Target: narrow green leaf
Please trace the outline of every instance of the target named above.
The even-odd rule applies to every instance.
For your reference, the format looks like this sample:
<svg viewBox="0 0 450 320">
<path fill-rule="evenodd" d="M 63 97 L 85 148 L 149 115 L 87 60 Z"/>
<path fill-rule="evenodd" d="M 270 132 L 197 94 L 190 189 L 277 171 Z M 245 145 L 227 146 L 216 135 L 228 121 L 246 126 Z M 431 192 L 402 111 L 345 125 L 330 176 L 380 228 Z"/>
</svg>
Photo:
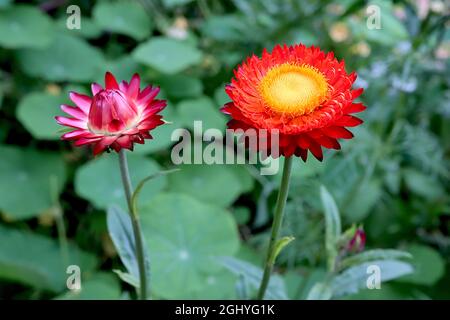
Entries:
<svg viewBox="0 0 450 320">
<path fill-rule="evenodd" d="M 335 298 L 356 293 L 360 290 L 368 287 L 367 282 L 370 276 L 372 276 L 370 272 L 370 267 L 377 266 L 379 269 L 380 282 L 384 282 L 404 276 L 413 272 L 413 268 L 411 264 L 397 260 L 376 260 L 357 265 L 349 268 L 333 278 L 331 285 L 333 292 L 333 298 Z"/>
<path fill-rule="evenodd" d="M 370 261 L 377 260 L 405 259 L 410 259 L 413 257 L 410 253 L 403 251 L 391 249 L 374 249 L 357 254 L 347 258 L 343 259 L 340 264 L 340 268 L 343 269 L 356 265 Z"/>
<path fill-rule="evenodd" d="M 116 273 L 119 278 L 123 281 L 138 289 L 139 287 L 140 289 L 140 284 L 138 278 L 127 272 L 124 272 L 120 270 L 116 269 L 114 269 L 113 272 Z"/>
<path fill-rule="evenodd" d="M 250 297 L 248 291 L 248 284 L 246 279 L 244 275 L 240 274 L 236 283 L 236 294 L 238 299 L 243 300 L 248 300 Z"/>
<path fill-rule="evenodd" d="M 335 259 L 337 255 L 337 249 L 338 241 L 340 237 L 341 233 L 341 222 L 338 209 L 336 204 L 332 196 L 324 186 L 320 188 L 322 204 L 324 208 L 325 222 L 326 233 L 325 242 L 328 260 L 328 266 L 329 270 L 334 270 Z"/>
<path fill-rule="evenodd" d="M 325 282 L 318 282 L 310 290 L 306 299 L 309 300 L 328 300 L 332 298 L 333 293 L 329 283 Z"/>
<path fill-rule="evenodd" d="M 113 205 L 108 208 L 107 213 L 107 221 L 108 231 L 122 262 L 131 276 L 139 280 L 139 270 L 137 261 L 135 240 L 130 216 L 119 207 Z M 144 242 L 143 244 L 144 248 L 144 256 L 147 279 L 150 279 L 150 265 L 148 251 Z M 147 290 L 149 290 L 150 281 L 148 281 L 148 286 Z"/>
<path fill-rule="evenodd" d="M 283 249 L 285 247 L 296 238 L 292 237 L 294 236 L 286 236 L 277 240 L 277 241 L 275 244 L 275 248 L 269 262 L 274 263 L 279 254 Z"/>
</svg>

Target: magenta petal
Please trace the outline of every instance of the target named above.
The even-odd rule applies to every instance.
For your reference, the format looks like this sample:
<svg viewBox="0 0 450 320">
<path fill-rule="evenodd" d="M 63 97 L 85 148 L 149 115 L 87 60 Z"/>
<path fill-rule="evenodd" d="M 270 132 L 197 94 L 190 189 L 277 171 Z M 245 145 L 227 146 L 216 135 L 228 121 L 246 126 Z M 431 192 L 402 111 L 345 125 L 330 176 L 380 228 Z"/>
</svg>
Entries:
<svg viewBox="0 0 450 320">
<path fill-rule="evenodd" d="M 140 86 L 140 78 L 138 74 L 134 74 L 130 82 L 127 92 L 127 94 L 130 98 L 135 99 L 138 97 Z"/>
<path fill-rule="evenodd" d="M 68 118 L 60 116 L 56 116 L 58 117 L 55 117 L 56 121 L 61 125 L 63 125 L 75 128 L 83 129 L 87 129 L 87 123 L 85 120 L 81 120 L 72 118 Z"/>
<path fill-rule="evenodd" d="M 159 87 L 154 87 L 148 86 L 150 87 L 147 87 L 139 94 L 138 99 L 138 103 L 144 105 L 148 104 L 150 101 L 154 99 L 159 92 L 160 91 Z"/>
<path fill-rule="evenodd" d="M 96 83 L 92 83 L 91 88 L 92 94 L 95 95 L 102 90 L 103 90 L 103 87 L 100 85 Z"/>
<path fill-rule="evenodd" d="M 125 93 L 127 92 L 129 86 L 127 82 L 125 81 L 121 81 L 119 85 L 119 90 Z"/>
<path fill-rule="evenodd" d="M 69 95 L 70 99 L 81 109 L 82 109 L 84 113 L 88 114 L 92 101 L 90 97 L 85 95 L 74 92 L 70 92 Z"/>
<path fill-rule="evenodd" d="M 63 104 L 62 106 L 61 104 L 61 109 L 68 114 L 78 119 L 83 120 L 87 119 L 87 114 L 84 113 L 81 108 L 75 107 L 74 107 Z"/>
<path fill-rule="evenodd" d="M 89 132 L 84 130 L 73 130 L 75 131 L 68 132 L 62 135 L 61 138 L 61 139 L 66 140 L 74 139 L 82 137 L 89 134 Z"/>
<path fill-rule="evenodd" d="M 93 143 L 98 141 L 102 138 L 81 138 L 77 140 L 74 143 L 75 146 L 80 146 Z"/>
</svg>

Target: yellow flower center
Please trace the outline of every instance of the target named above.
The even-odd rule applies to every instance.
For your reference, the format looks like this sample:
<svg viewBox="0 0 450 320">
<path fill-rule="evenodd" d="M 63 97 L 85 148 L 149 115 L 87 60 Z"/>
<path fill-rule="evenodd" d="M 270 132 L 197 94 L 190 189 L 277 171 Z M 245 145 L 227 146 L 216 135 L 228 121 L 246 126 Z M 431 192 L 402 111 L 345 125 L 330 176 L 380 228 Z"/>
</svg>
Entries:
<svg viewBox="0 0 450 320">
<path fill-rule="evenodd" d="M 328 93 L 328 84 L 326 78 L 320 71 L 313 67 L 305 64 L 301 65 L 285 63 L 274 67 L 268 71 L 262 80 L 259 89 L 264 100 L 270 109 L 279 113 L 293 115 L 301 115 L 309 113 L 319 107 L 322 102 L 326 100 Z"/>
</svg>

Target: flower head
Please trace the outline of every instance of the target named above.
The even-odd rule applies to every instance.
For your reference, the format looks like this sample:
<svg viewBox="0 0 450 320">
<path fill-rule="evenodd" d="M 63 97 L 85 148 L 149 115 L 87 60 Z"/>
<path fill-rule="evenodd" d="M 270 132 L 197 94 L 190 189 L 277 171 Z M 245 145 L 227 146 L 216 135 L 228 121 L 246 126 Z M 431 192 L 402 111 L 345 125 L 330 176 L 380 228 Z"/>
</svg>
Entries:
<svg viewBox="0 0 450 320">
<path fill-rule="evenodd" d="M 162 116 L 157 114 L 166 107 L 166 100 L 155 100 L 160 88 L 149 86 L 140 91 L 140 75 L 134 74 L 129 84 L 123 80 L 119 85 L 112 73 L 106 72 L 105 77 L 105 89 L 95 82 L 91 86 L 93 97 L 73 92 L 70 93 L 70 98 L 76 106 L 61 105 L 61 109 L 72 117 L 66 117 L 58 116 L 54 118 L 61 125 L 76 129 L 61 136 L 62 140 L 73 140 L 76 146 L 93 144 L 94 156 L 112 148 L 117 152 L 124 148 L 132 150 L 134 143 L 144 144 L 144 139 L 151 139 L 150 131 L 163 123 Z"/>
<path fill-rule="evenodd" d="M 339 62 L 331 52 L 326 54 L 316 47 L 306 47 L 302 44 L 293 46 L 276 46 L 271 53 L 264 50 L 261 58 L 253 55 L 235 70 L 232 82 L 225 89 L 232 101 L 226 104 L 222 109 L 225 114 L 229 114 L 232 118 L 228 123 L 229 129 L 255 129 L 278 130 L 279 134 L 279 155 L 290 156 L 295 154 L 306 161 L 308 150 L 319 160 L 323 159 L 322 147 L 336 149 L 340 149 L 339 138 L 350 139 L 354 135 L 344 127 L 358 126 L 363 121 L 350 114 L 363 111 L 366 107 L 361 103 L 352 103 L 362 92 L 362 88 L 353 90 L 352 85 L 356 78 L 356 73 L 347 74 L 344 68 L 344 62 Z M 271 153 L 271 149 L 267 146 L 267 153 Z M 275 157 L 278 153 L 272 152 Z"/>
</svg>

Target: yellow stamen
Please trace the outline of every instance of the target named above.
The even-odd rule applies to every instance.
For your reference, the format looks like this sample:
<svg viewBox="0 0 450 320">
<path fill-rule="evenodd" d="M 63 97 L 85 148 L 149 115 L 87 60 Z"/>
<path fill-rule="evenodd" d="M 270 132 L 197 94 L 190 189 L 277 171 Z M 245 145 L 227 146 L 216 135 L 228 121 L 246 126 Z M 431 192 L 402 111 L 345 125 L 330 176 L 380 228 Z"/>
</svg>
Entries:
<svg viewBox="0 0 450 320">
<path fill-rule="evenodd" d="M 268 107 L 275 112 L 292 115 L 300 115 L 309 113 L 316 109 L 327 98 L 328 92 L 328 84 L 326 78 L 320 71 L 313 67 L 308 65 L 301 65 L 285 63 L 274 67 L 268 71 L 262 80 L 259 88 L 260 92 Z"/>
</svg>

